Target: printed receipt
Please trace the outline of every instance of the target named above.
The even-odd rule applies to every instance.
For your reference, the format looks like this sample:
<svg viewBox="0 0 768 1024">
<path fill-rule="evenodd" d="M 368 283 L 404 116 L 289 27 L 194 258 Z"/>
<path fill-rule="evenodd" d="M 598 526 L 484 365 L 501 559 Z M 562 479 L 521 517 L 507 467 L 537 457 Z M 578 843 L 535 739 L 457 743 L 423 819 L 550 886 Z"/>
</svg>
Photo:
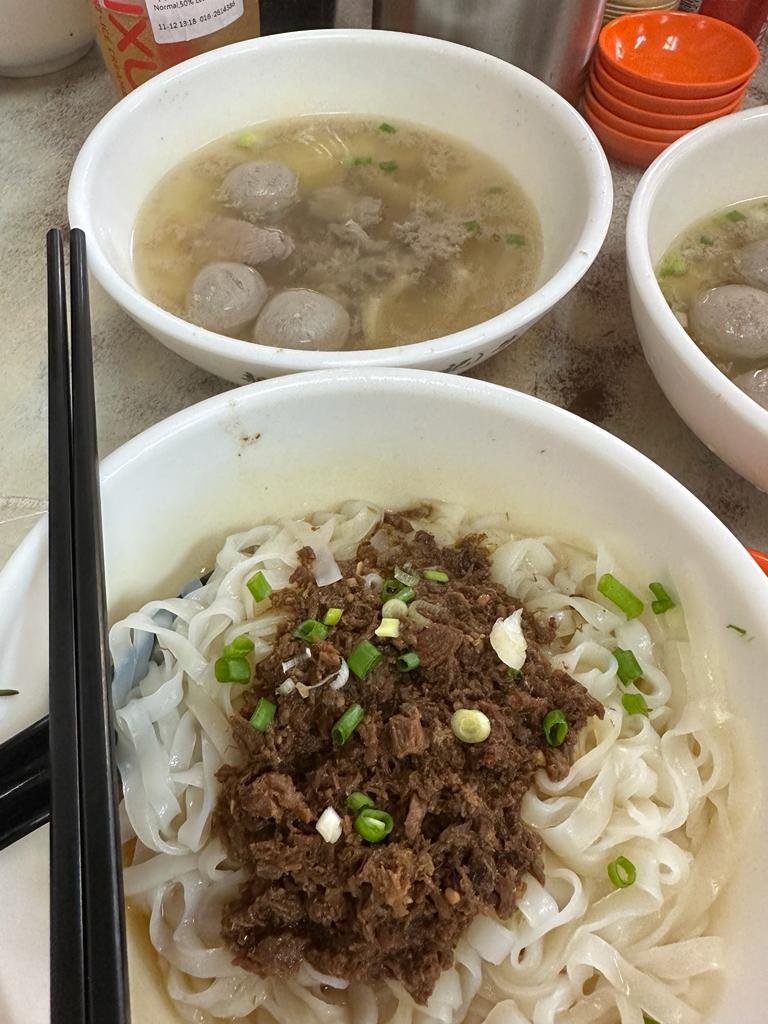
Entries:
<svg viewBox="0 0 768 1024">
<path fill-rule="evenodd" d="M 146 0 L 148 14 L 157 43 L 169 43 L 190 40 L 218 31 L 240 18 L 243 13 L 243 0 Z"/>
</svg>

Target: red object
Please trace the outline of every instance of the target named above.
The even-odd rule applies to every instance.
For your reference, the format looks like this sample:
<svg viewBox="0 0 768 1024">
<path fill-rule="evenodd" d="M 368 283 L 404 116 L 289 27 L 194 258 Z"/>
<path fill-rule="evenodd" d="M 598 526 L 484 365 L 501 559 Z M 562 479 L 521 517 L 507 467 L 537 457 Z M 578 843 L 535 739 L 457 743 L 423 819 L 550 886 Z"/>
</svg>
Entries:
<svg viewBox="0 0 768 1024">
<path fill-rule="evenodd" d="M 703 0 L 700 9 L 700 14 L 710 16 L 729 23 L 740 29 L 758 43 L 762 37 L 768 25 L 768 0 Z"/>
<path fill-rule="evenodd" d="M 593 73 L 602 86 L 623 102 L 642 109 L 667 114 L 683 113 L 687 115 L 702 113 L 711 113 L 717 111 L 723 106 L 741 100 L 747 85 L 741 86 L 727 94 L 713 97 L 692 99 L 684 98 L 673 98 L 642 92 L 626 86 L 613 77 L 596 50 L 593 60 Z"/>
<path fill-rule="evenodd" d="M 690 130 L 714 119 L 732 112 L 739 106 L 741 99 L 740 93 L 731 101 L 720 108 L 709 112 L 687 114 L 658 112 L 627 103 L 601 84 L 594 67 L 589 79 L 588 88 L 600 105 L 628 122 L 653 128 L 670 130 L 683 129 Z"/>
<path fill-rule="evenodd" d="M 768 575 L 768 554 L 748 547 L 746 549 L 766 575 Z"/>
<path fill-rule="evenodd" d="M 626 15 L 611 21 L 602 29 L 598 41 L 598 51 L 611 76 L 635 90 L 673 98 L 695 98 L 720 96 L 746 84 L 759 64 L 759 52 L 754 42 L 742 31 L 719 19 L 678 12 L 649 11 Z"/>
</svg>

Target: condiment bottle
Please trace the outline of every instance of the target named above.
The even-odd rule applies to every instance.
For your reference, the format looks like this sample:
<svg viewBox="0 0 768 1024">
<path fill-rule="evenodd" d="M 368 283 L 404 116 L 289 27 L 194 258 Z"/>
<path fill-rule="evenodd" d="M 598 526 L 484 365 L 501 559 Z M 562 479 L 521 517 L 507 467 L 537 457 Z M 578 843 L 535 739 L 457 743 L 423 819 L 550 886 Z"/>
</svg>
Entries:
<svg viewBox="0 0 768 1024">
<path fill-rule="evenodd" d="M 695 12 L 725 21 L 742 30 L 760 45 L 768 27 L 768 0 L 682 0 L 680 10 Z"/>
</svg>

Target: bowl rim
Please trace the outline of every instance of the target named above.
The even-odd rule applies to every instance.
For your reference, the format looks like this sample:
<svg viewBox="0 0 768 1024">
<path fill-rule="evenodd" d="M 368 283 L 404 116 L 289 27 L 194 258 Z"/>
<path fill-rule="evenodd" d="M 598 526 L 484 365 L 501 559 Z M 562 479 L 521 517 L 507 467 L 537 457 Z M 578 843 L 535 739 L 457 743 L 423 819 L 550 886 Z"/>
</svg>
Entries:
<svg viewBox="0 0 768 1024">
<path fill-rule="evenodd" d="M 715 95 L 720 91 L 728 92 L 749 80 L 759 64 L 760 52 L 752 39 L 739 29 L 727 22 L 704 15 L 681 11 L 651 10 L 625 15 L 608 23 L 599 33 L 598 46 L 600 56 L 615 70 L 623 74 L 628 78 L 642 84 L 638 87 L 642 91 L 643 86 L 652 86 L 663 95 L 673 98 L 687 94 L 695 97 L 710 86 L 715 89 Z M 696 19 L 698 24 L 704 23 L 706 30 L 713 33 L 713 40 L 719 34 L 722 39 L 726 37 L 740 45 L 751 54 L 751 60 L 745 70 L 728 78 L 713 78 L 706 81 L 691 82 L 667 78 L 663 79 L 636 71 L 631 65 L 616 59 L 610 52 L 608 44 L 625 26 L 629 26 L 644 19 L 652 23 L 665 24 L 692 25 L 692 19 Z"/>
<path fill-rule="evenodd" d="M 615 77 L 611 69 L 603 59 L 597 48 L 593 58 L 594 73 L 603 87 L 628 104 L 619 90 L 623 90 L 639 101 L 636 105 L 646 110 L 657 111 L 660 104 L 662 108 L 661 112 L 673 112 L 681 109 L 685 110 L 689 104 L 693 104 L 698 108 L 690 113 L 701 113 L 701 103 L 708 105 L 716 100 L 726 99 L 729 103 L 742 98 L 749 82 L 737 86 L 729 91 L 715 96 L 679 96 L 673 97 L 653 92 L 646 92 L 636 89 Z M 652 102 L 656 106 L 646 106 Z M 604 80 L 611 84 L 606 85 Z M 618 86 L 618 91 L 613 91 Z"/>
<path fill-rule="evenodd" d="M 626 115 L 615 114 L 625 120 L 629 121 L 631 117 L 636 119 L 632 122 L 646 127 L 664 130 L 664 125 L 650 124 L 640 120 L 638 116 L 658 119 L 671 122 L 677 122 L 678 127 L 690 130 L 733 111 L 740 101 L 741 97 L 737 96 L 718 110 L 676 115 L 662 111 L 651 110 L 635 106 L 612 92 L 604 86 L 593 69 L 588 79 L 587 83 L 597 102 L 610 111 L 604 97 L 608 97 L 611 102 L 626 110 Z M 692 120 L 693 124 L 685 125 L 685 123 Z M 671 127 L 665 130 L 676 130 Z"/>
<path fill-rule="evenodd" d="M 705 150 L 712 139 L 736 126 L 755 120 L 768 120 L 768 104 L 730 114 L 695 129 L 669 146 L 647 169 L 635 191 L 628 211 L 625 246 L 629 276 L 655 329 L 689 372 L 710 391 L 714 391 L 725 401 L 731 412 L 764 434 L 768 442 L 768 412 L 733 383 L 699 347 L 682 326 L 664 298 L 655 275 L 648 242 L 648 224 L 652 208 L 664 186 L 667 174 L 685 151 Z"/>
<path fill-rule="evenodd" d="M 604 122 L 606 126 L 641 141 L 664 142 L 668 144 L 680 138 L 682 133 L 687 133 L 691 129 L 684 127 L 679 127 L 672 129 L 668 129 L 641 124 L 641 122 L 631 121 L 616 114 L 603 104 L 595 94 L 589 81 L 585 85 L 584 100 L 585 108 L 591 112 L 597 121 Z M 636 130 L 642 132 L 657 133 L 667 137 L 665 138 L 651 138 L 643 134 L 636 134 Z M 611 123 L 611 118 L 626 126 L 626 130 L 622 128 L 616 128 Z M 606 119 L 605 114 L 609 115 Z"/>
<path fill-rule="evenodd" d="M 368 29 L 330 29 L 278 34 L 250 39 L 205 53 L 164 71 L 118 102 L 92 129 L 75 160 L 68 188 L 68 209 L 70 225 L 83 228 L 88 239 L 90 271 L 109 295 L 130 315 L 191 350 L 247 364 L 267 366 L 279 372 L 311 370 L 345 366 L 420 365 L 433 361 L 437 354 L 448 358 L 467 354 L 484 343 L 499 344 L 550 309 L 574 287 L 599 253 L 610 225 L 613 205 L 613 185 L 609 163 L 592 129 L 575 108 L 542 81 L 503 60 L 459 44 L 414 34 Z M 591 193 L 584 227 L 562 266 L 528 297 L 494 317 L 457 332 L 413 344 L 374 349 L 326 352 L 285 349 L 244 341 L 198 327 L 156 306 L 114 269 L 102 250 L 88 202 L 89 181 L 105 140 L 124 115 L 144 105 L 207 65 L 253 51 L 291 46 L 305 41 L 318 44 L 328 40 L 346 40 L 351 46 L 360 41 L 385 41 L 420 55 L 461 56 L 470 77 L 473 67 L 492 65 L 499 74 L 525 84 L 574 128 L 574 144 L 586 163 Z"/>
</svg>

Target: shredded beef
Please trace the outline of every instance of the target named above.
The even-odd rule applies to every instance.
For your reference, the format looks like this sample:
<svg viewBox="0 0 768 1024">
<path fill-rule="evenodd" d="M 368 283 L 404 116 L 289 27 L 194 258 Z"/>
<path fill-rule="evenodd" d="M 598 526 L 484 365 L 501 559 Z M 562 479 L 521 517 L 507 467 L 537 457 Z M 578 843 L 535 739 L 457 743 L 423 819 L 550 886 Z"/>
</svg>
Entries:
<svg viewBox="0 0 768 1024">
<path fill-rule="evenodd" d="M 489 633 L 497 618 L 509 615 L 520 605 L 491 580 L 489 556 L 482 537 L 467 537 L 453 547 L 440 547 L 429 532 L 414 529 L 406 515 L 391 513 L 374 538 L 361 544 L 354 560 L 341 566 L 344 579 L 319 589 L 311 573 L 313 552 L 304 547 L 290 587 L 272 595 L 272 603 L 288 617 L 270 657 L 259 664 L 232 727 L 241 758 L 220 770 L 221 789 L 213 824 L 231 857 L 246 869 L 249 879 L 223 914 L 223 935 L 239 965 L 265 976 L 287 976 L 305 959 L 324 973 L 373 984 L 387 978 L 399 980 L 420 1004 L 426 1002 L 440 974 L 452 965 L 454 948 L 463 930 L 478 913 L 510 917 L 522 892 L 526 872 L 543 881 L 541 841 L 520 819 L 520 803 L 540 767 L 556 780 L 567 773 L 573 746 L 588 717 L 603 714 L 603 707 L 566 673 L 552 668 L 541 646 L 553 637 L 551 625 L 522 612 L 528 654 L 520 678 L 512 678 L 489 644 Z M 414 572 L 436 566 L 449 574 L 448 583 L 418 579 L 416 603 L 420 615 L 402 620 L 399 638 L 386 640 L 373 636 L 381 616 L 381 597 L 362 577 L 371 572 L 390 577 L 398 564 Z M 289 672 L 293 681 L 316 689 L 275 697 L 276 688 L 286 679 L 281 663 L 305 652 L 305 644 L 292 636 L 297 624 L 308 618 L 320 619 L 330 606 L 344 609 L 340 623 Z M 391 834 L 380 844 L 366 842 L 355 830 L 345 800 L 354 791 L 362 791 L 395 820 Z M 344 689 L 332 689 L 327 680 L 358 642 L 371 639 L 383 656 L 363 682 L 351 675 Z M 449 720 L 458 708 L 480 709 L 491 720 L 491 735 L 481 744 L 463 744 L 453 733 Z M 354 701 L 362 705 L 366 717 L 343 746 L 333 747 L 330 728 Z M 570 729 L 562 748 L 547 747 L 542 728 L 543 716 L 556 707 L 565 713 Z M 334 845 L 324 840 L 314 825 L 329 805 L 342 816 L 342 835 Z M 261 696 L 278 704 L 272 727 L 262 734 L 247 723 Z M 415 650 L 421 665 L 407 674 L 396 670 L 396 656 Z"/>
</svg>

